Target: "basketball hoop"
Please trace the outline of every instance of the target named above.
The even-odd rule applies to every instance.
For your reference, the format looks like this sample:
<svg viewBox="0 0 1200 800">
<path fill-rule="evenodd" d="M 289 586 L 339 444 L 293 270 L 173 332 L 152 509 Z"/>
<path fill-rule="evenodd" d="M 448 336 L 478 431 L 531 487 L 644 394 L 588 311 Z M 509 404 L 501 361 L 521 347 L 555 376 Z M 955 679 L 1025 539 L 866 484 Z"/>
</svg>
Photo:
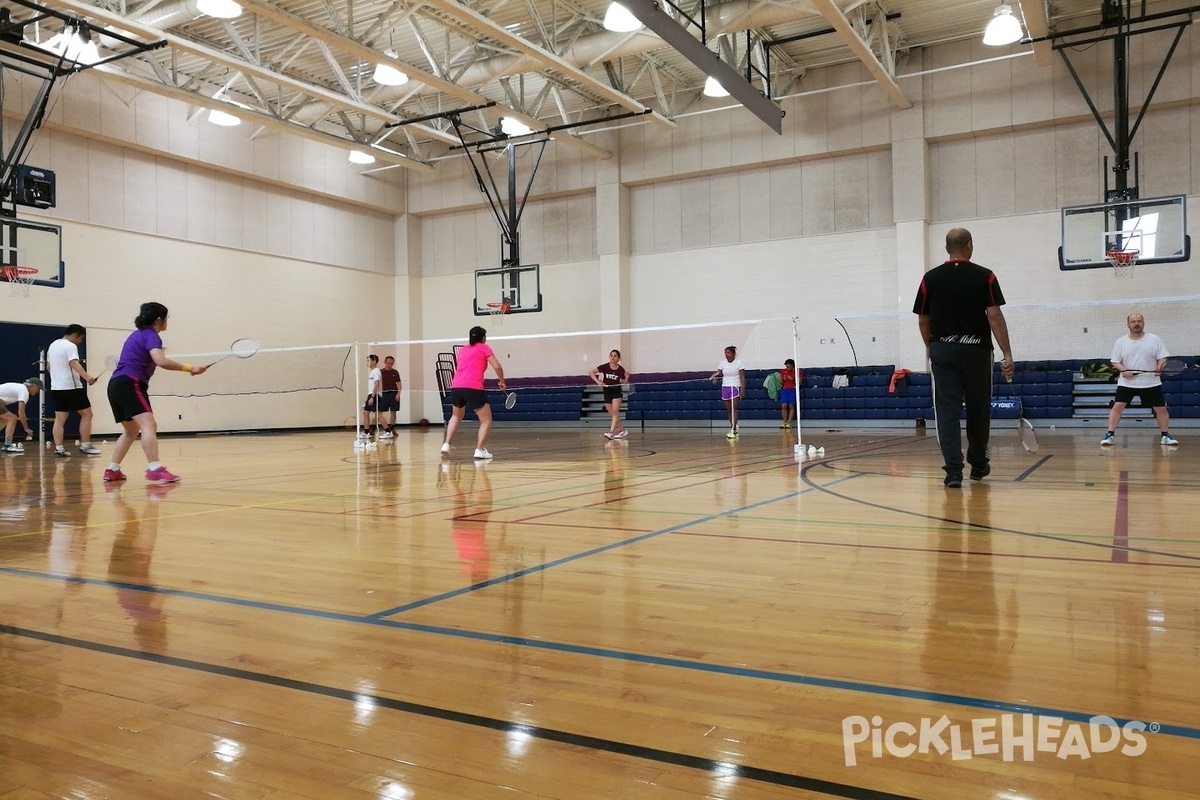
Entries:
<svg viewBox="0 0 1200 800">
<path fill-rule="evenodd" d="M 1116 278 L 1124 280 L 1132 278 L 1138 260 L 1139 250 L 1107 250 L 1106 255 L 1108 260 L 1113 267 Z"/>
<path fill-rule="evenodd" d="M 11 297 L 30 297 L 30 289 L 38 273 L 36 268 L 7 265 L 0 268 L 0 277 L 10 283 Z"/>
<path fill-rule="evenodd" d="M 486 304 L 490 317 L 498 324 L 503 322 L 503 316 L 510 312 L 510 305 L 506 302 L 490 302 Z"/>
</svg>

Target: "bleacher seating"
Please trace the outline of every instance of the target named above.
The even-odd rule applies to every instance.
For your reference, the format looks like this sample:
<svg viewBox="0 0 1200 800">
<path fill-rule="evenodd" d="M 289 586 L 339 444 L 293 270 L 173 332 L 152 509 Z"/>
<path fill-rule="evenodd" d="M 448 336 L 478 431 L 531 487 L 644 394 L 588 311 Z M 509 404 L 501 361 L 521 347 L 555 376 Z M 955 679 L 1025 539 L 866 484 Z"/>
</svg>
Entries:
<svg viewBox="0 0 1200 800">
<path fill-rule="evenodd" d="M 933 418 L 931 376 L 925 372 L 907 375 L 907 386 L 890 392 L 894 368 L 890 365 L 845 368 L 850 381 L 849 387 L 834 389 L 832 383 L 836 368 L 805 368 L 797 401 L 801 419 L 819 421 L 856 420 L 909 420 Z M 726 413 L 717 387 L 708 380 L 710 372 L 634 374 L 635 390 L 625 400 L 625 418 L 632 422 L 681 421 L 723 422 Z M 1011 385 L 1006 383 L 997 366 L 993 379 L 995 397 L 1017 396 L 1029 419 L 1064 419 L 1076 415 L 1074 390 L 1082 365 L 1104 359 L 1019 362 Z M 488 396 L 495 420 L 501 421 L 580 421 L 584 390 L 577 375 L 508 381 L 509 389 L 518 391 L 518 402 L 512 410 L 503 409 L 504 394 L 490 381 Z M 1200 417 L 1200 366 L 1163 380 L 1172 417 Z M 773 369 L 746 370 L 747 390 L 738 408 L 741 420 L 779 420 L 779 402 L 769 398 L 762 384 Z M 449 416 L 449 405 L 444 403 L 444 415 Z"/>
<path fill-rule="evenodd" d="M 505 392 L 500 391 L 494 380 L 484 382 L 494 421 L 523 421 L 527 422 L 564 421 L 578 421 L 581 417 L 583 390 L 578 376 L 561 376 L 557 377 L 515 379 L 506 382 L 507 390 L 517 392 L 518 401 L 512 410 L 504 408 Z M 443 397 L 443 419 L 448 419 L 451 413 L 449 403 Z"/>
</svg>

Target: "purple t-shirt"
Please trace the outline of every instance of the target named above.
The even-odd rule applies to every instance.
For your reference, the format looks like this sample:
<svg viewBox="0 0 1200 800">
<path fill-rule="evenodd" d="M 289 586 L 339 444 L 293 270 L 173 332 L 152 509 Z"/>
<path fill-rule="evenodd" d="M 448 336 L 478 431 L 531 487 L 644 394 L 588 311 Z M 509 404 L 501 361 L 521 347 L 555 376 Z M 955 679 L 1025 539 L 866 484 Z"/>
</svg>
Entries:
<svg viewBox="0 0 1200 800">
<path fill-rule="evenodd" d="M 479 343 L 472 345 L 468 345 L 460 349 L 457 356 L 457 367 L 451 384 L 452 388 L 465 388 L 482 390 L 484 386 L 484 374 L 488 365 L 488 358 L 494 354 L 492 349 L 485 343 Z"/>
<path fill-rule="evenodd" d="M 152 326 L 136 330 L 128 336 L 123 346 L 117 367 L 113 372 L 112 378 L 125 376 L 147 384 L 157 368 L 149 352 L 154 348 L 163 349 L 163 343 L 159 334 Z"/>
</svg>

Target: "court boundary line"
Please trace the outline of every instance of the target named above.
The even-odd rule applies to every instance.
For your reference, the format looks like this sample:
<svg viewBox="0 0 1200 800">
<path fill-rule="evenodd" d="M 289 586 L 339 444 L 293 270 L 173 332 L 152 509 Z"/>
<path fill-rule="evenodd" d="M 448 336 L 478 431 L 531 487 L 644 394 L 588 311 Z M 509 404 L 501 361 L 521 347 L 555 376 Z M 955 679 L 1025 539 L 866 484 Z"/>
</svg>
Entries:
<svg viewBox="0 0 1200 800">
<path fill-rule="evenodd" d="M 827 488 L 837 482 L 824 485 L 818 484 L 807 475 L 811 469 L 820 466 L 833 470 L 832 462 L 822 462 L 809 465 L 801 469 L 801 479 L 816 490 L 845 501 L 889 512 L 931 520 L 959 524 L 960 521 L 893 507 L 838 493 Z M 1114 549 L 1116 544 L 1076 539 L 1064 535 L 1040 533 L 977 523 L 970 523 L 976 528 L 996 533 L 1004 533 L 1029 538 L 1087 547 Z M 1127 553 L 1136 553 L 1177 559 L 1193 562 L 1200 562 L 1200 555 L 1191 555 L 1127 546 L 1122 549 Z"/>
<path fill-rule="evenodd" d="M 768 784 L 798 789 L 848 800 L 917 800 L 913 797 L 764 768 L 749 766 L 636 744 L 511 721 L 378 695 L 368 695 L 358 691 L 196 660 L 144 652 L 128 648 L 11 626 L 0 623 L 0 633 L 93 652 L 263 684 L 356 704 L 367 698 L 377 705 L 392 710 L 504 733 L 519 733 L 543 740 L 578 748 L 634 758 L 735 778 L 744 778 Z"/>
<path fill-rule="evenodd" d="M 265 610 L 296 614 L 335 621 L 363 623 L 404 630 L 496 643 L 510 644 L 560 652 L 793 684 L 933 702 L 955 706 L 1060 717 L 1086 723 L 1096 714 L 1088 714 L 901 687 L 721 665 L 572 644 L 383 619 L 375 615 L 354 615 L 180 590 L 121 583 L 98 579 L 80 578 L 0 566 L 0 573 L 57 581 L 128 589 Z M 877 505 L 831 491 L 825 487 L 871 473 L 854 471 L 826 485 L 817 484 L 807 474 L 813 467 L 830 465 L 834 458 L 801 465 L 801 478 L 810 488 L 693 521 L 689 524 L 731 515 L 739 511 L 791 498 L 815 490 L 858 503 Z M 1200 739 L 1200 728 L 1161 724 L 1160 733 L 1192 739 Z M 1021 531 L 1012 531 L 975 525 L 982 528 L 1046 539 L 1104 547 L 1110 546 Z M 881 442 L 876 449 L 885 449 L 915 441 L 911 439 L 892 439 Z M 882 509 L 927 519 L 942 519 L 878 505 Z M 678 531 L 682 525 L 664 529 L 664 533 Z M 941 521 L 962 524 L 953 519 Z M 652 533 L 633 538 L 648 538 Z"/>
</svg>

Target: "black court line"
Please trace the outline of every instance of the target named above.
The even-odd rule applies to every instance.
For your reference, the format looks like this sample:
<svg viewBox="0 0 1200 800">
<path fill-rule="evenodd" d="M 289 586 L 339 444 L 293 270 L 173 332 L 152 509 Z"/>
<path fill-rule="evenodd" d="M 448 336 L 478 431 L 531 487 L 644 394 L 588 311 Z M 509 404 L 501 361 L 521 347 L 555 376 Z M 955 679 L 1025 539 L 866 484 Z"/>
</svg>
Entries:
<svg viewBox="0 0 1200 800">
<path fill-rule="evenodd" d="M 1015 478 L 1014 477 L 1014 482 L 1022 482 L 1036 470 L 1046 463 L 1052 457 L 1052 453 L 1043 457 L 1030 467 Z"/>
<path fill-rule="evenodd" d="M 818 466 L 833 469 L 830 461 L 808 465 L 801 470 L 801 478 L 807 485 L 820 492 L 855 504 L 903 515 L 961 525 L 965 524 L 972 528 L 1085 547 L 1111 549 L 1116 545 L 1095 541 L 1074 539 L 1066 535 L 1050 534 L 958 520 L 894 507 L 842 494 L 830 488 L 837 481 L 826 484 L 817 484 L 809 475 L 810 470 Z M 1127 546 L 1120 549 L 1128 553 L 1158 556 L 1196 562 L 1200 562 L 1200 555 L 1191 555 L 1148 548 Z"/>
<path fill-rule="evenodd" d="M 852 800 L 919 800 L 913 797 L 875 790 L 768 769 L 742 765 L 665 750 L 447 709 L 282 677 L 189 659 L 167 656 L 50 633 L 0 624 L 0 633 L 99 653 L 232 678 L 355 703 L 368 699 L 379 707 L 439 720 L 507 733 L 519 733 L 535 738 L 574 747 L 620 755 L 710 773 L 723 779 L 740 778 Z"/>
</svg>

